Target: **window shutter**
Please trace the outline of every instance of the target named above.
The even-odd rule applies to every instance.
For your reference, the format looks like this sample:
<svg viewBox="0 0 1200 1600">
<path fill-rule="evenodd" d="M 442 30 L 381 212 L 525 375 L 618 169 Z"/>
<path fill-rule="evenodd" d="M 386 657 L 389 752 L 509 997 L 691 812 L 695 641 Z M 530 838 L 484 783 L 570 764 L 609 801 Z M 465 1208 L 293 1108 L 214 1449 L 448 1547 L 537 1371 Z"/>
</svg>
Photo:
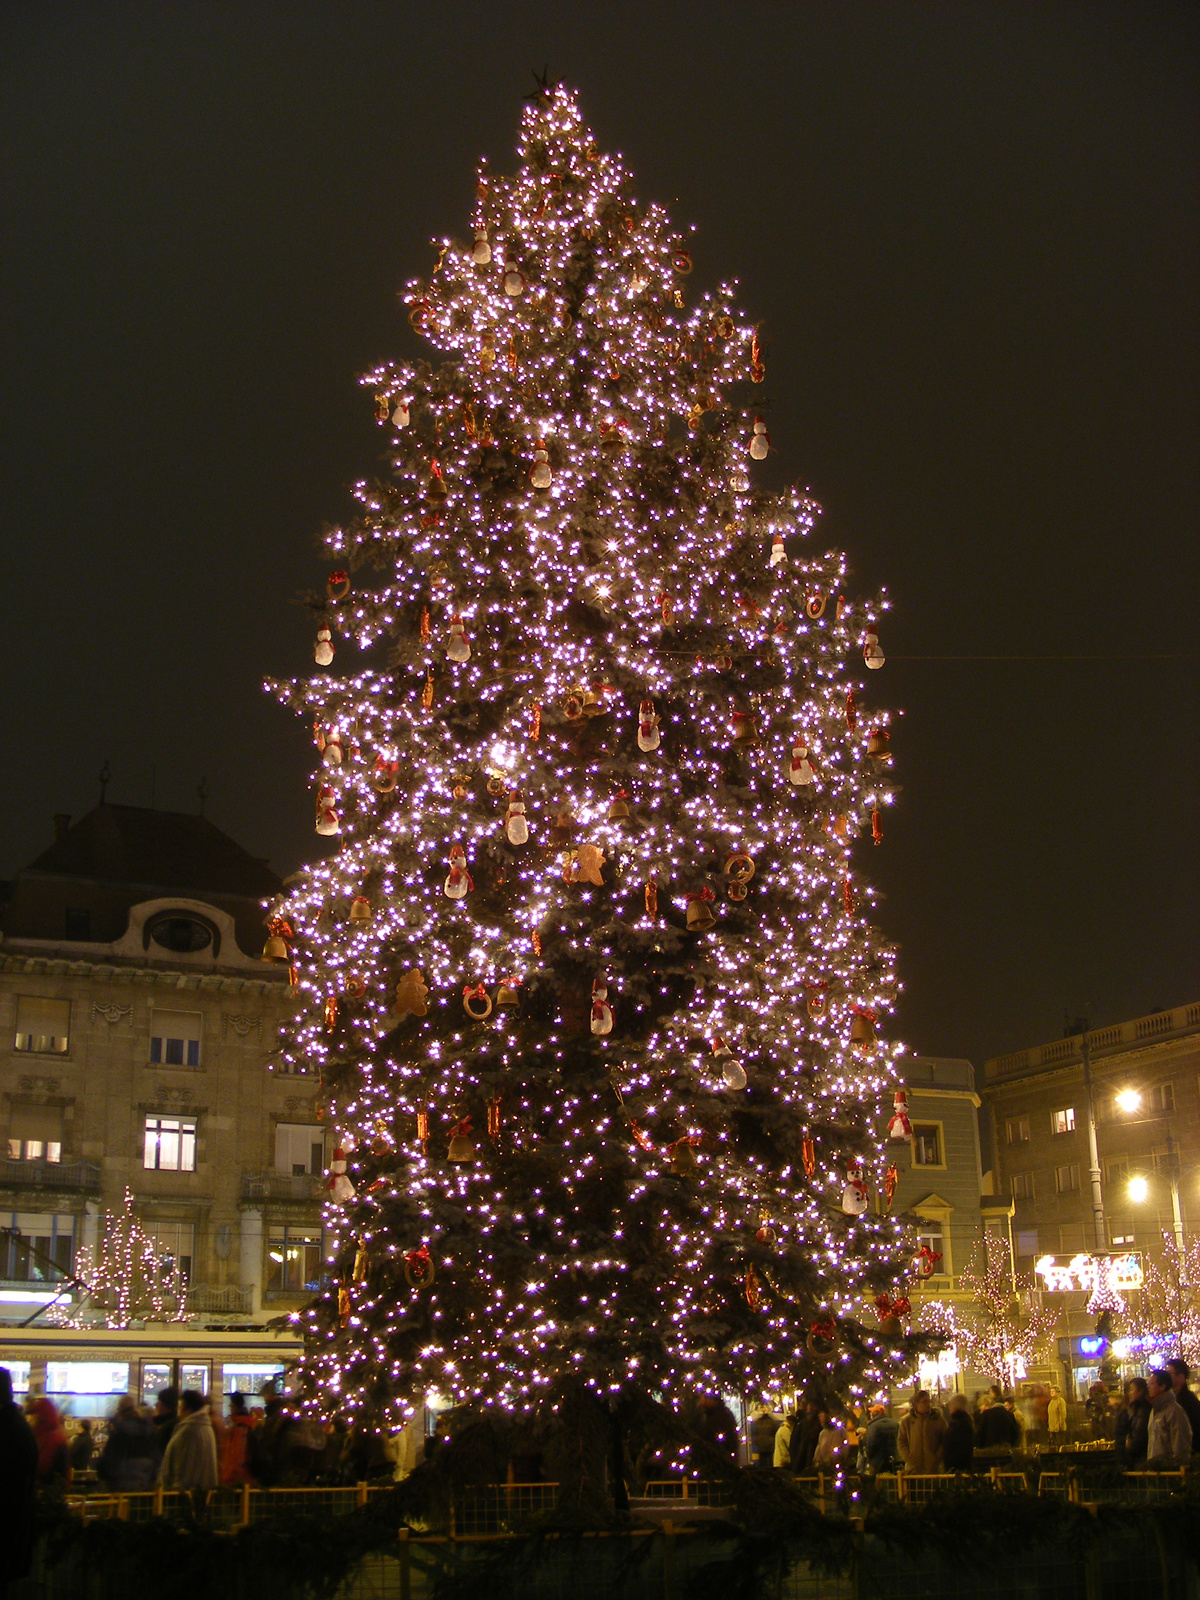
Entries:
<svg viewBox="0 0 1200 1600">
<path fill-rule="evenodd" d="M 68 1046 L 70 1018 L 70 1002 L 49 997 L 29 996 L 18 996 L 16 1007 L 15 1047 L 20 1050 L 48 1053 L 65 1053 Z"/>
</svg>

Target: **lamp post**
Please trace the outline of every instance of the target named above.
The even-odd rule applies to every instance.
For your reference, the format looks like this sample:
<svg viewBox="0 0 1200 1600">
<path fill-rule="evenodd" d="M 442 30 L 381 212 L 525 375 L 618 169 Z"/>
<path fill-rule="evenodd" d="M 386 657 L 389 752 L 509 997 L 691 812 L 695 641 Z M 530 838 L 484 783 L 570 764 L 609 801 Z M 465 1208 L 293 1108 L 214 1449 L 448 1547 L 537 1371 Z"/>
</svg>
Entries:
<svg viewBox="0 0 1200 1600">
<path fill-rule="evenodd" d="M 1092 1195 L 1092 1206 L 1095 1250 L 1098 1255 L 1105 1255 L 1109 1249 L 1103 1204 L 1102 1177 L 1099 1154 L 1087 1026 L 1083 1024 L 1081 1028 L 1081 1052 L 1089 1159 L 1089 1173 Z"/>
</svg>

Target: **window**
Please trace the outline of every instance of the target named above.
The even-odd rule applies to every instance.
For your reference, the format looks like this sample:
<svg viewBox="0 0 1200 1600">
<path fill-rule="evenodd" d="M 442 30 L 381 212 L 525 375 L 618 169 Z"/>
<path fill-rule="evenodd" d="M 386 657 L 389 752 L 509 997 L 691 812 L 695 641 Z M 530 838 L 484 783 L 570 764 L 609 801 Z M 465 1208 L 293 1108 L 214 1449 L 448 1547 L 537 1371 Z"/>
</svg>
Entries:
<svg viewBox="0 0 1200 1600">
<path fill-rule="evenodd" d="M 1006 1125 L 1006 1138 L 1009 1145 L 1028 1142 L 1030 1138 L 1030 1121 L 1028 1116 L 1007 1119 Z"/>
<path fill-rule="evenodd" d="M 166 1284 L 177 1271 L 185 1282 L 191 1279 L 194 1248 L 194 1224 L 190 1222 L 154 1221 L 142 1224 L 155 1244 L 159 1268 L 159 1280 Z"/>
<path fill-rule="evenodd" d="M 912 1137 L 913 1165 L 942 1166 L 940 1127 L 939 1124 L 914 1124 Z"/>
<path fill-rule="evenodd" d="M 1160 1145 L 1153 1147 L 1151 1153 L 1154 1166 L 1157 1172 L 1169 1175 L 1178 1169 L 1178 1147 Z"/>
<path fill-rule="evenodd" d="M 144 1168 L 151 1169 L 193 1172 L 196 1165 L 196 1119 L 150 1115 L 145 1118 L 144 1139 Z"/>
<path fill-rule="evenodd" d="M 1079 1168 L 1077 1163 L 1055 1166 L 1055 1183 L 1057 1192 L 1062 1193 L 1073 1192 L 1079 1190 Z"/>
<path fill-rule="evenodd" d="M 1034 1174 L 1030 1172 L 1011 1174 L 1010 1181 L 1011 1193 L 1014 1199 L 1034 1199 Z"/>
<path fill-rule="evenodd" d="M 63 1116 L 62 1108 L 55 1106 L 37 1106 L 17 1104 L 13 1106 L 10 1118 L 8 1144 L 8 1157 L 14 1160 L 60 1162 L 62 1158 Z"/>
<path fill-rule="evenodd" d="M 933 1262 L 933 1275 L 945 1274 L 947 1270 L 946 1248 L 943 1225 L 940 1220 L 921 1220 L 917 1232 L 917 1248 L 918 1252 L 923 1248 L 928 1248 L 935 1258 Z"/>
<path fill-rule="evenodd" d="M 202 1018 L 199 1013 L 156 1010 L 151 1015 L 150 1062 L 155 1064 L 198 1067 L 200 1063 L 200 1049 Z"/>
<path fill-rule="evenodd" d="M 0 1223 L 14 1231 L 0 1236 L 0 1278 L 13 1282 L 55 1282 L 71 1270 L 74 1253 L 74 1217 L 70 1215 L 0 1213 Z"/>
<path fill-rule="evenodd" d="M 206 948 L 213 942 L 212 930 L 198 919 L 182 914 L 168 914 L 153 921 L 146 930 L 148 938 L 161 948 L 174 953 L 183 954 L 194 953 Z"/>
<path fill-rule="evenodd" d="M 1052 1133 L 1056 1135 L 1070 1133 L 1075 1131 L 1075 1112 L 1073 1107 L 1069 1107 L 1052 1111 L 1051 1115 Z"/>
<path fill-rule="evenodd" d="M 65 908 L 65 938 L 70 941 L 89 941 L 91 937 L 90 909 Z"/>
<path fill-rule="evenodd" d="M 1129 1174 L 1129 1157 L 1125 1154 L 1119 1154 L 1105 1159 L 1103 1168 L 1104 1180 L 1107 1185 L 1115 1185 L 1126 1181 Z"/>
<path fill-rule="evenodd" d="M 295 1176 L 320 1175 L 324 1166 L 324 1135 L 321 1126 L 313 1125 L 279 1123 L 276 1128 L 275 1141 L 275 1168 L 278 1173 Z"/>
<path fill-rule="evenodd" d="M 1038 1253 L 1038 1232 L 1035 1228 L 1018 1230 L 1017 1235 L 1017 1255 L 1021 1257 L 1036 1257 Z"/>
<path fill-rule="evenodd" d="M 1114 1249 L 1133 1249 L 1135 1242 L 1134 1223 L 1110 1220 L 1109 1226 L 1110 1234 L 1110 1243 Z"/>
<path fill-rule="evenodd" d="M 1059 1253 L 1069 1258 L 1077 1254 L 1084 1253 L 1088 1248 L 1083 1224 L 1076 1222 L 1062 1225 L 1059 1229 Z"/>
<path fill-rule="evenodd" d="M 45 997 L 18 996 L 16 1002 L 16 1024 L 14 1046 L 15 1050 L 35 1053 L 66 1054 L 68 1047 L 70 1015 L 70 1001 Z"/>
<path fill-rule="evenodd" d="M 267 1289 L 295 1293 L 318 1290 L 321 1284 L 322 1243 L 319 1230 L 275 1226 L 270 1229 L 267 1248 L 268 1254 Z"/>
<path fill-rule="evenodd" d="M 1153 1109 L 1169 1112 L 1175 1111 L 1175 1092 L 1173 1082 L 1167 1082 L 1155 1086 L 1148 1096 L 1149 1103 Z"/>
</svg>

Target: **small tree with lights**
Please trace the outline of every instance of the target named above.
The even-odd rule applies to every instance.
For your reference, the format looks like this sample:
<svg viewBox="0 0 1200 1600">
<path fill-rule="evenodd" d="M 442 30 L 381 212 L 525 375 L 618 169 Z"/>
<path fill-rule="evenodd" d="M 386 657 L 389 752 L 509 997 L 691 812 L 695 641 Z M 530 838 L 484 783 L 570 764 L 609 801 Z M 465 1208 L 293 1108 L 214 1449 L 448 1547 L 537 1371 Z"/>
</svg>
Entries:
<svg viewBox="0 0 1200 1600">
<path fill-rule="evenodd" d="M 187 1283 L 175 1258 L 165 1262 L 155 1241 L 141 1225 L 133 1211 L 133 1193 L 126 1187 L 122 1209 L 118 1212 L 104 1212 L 99 1219 L 97 1246 L 80 1248 L 75 1265 L 76 1280 L 88 1286 L 89 1293 L 74 1305 L 64 1305 L 51 1312 L 51 1320 L 70 1327 L 102 1326 L 121 1330 L 141 1321 L 170 1322 L 187 1321 Z"/>
<path fill-rule="evenodd" d="M 1200 1366 L 1200 1240 L 1185 1241 L 1181 1246 L 1172 1233 L 1163 1231 L 1160 1250 L 1146 1253 L 1143 1259 L 1143 1280 L 1139 1288 L 1128 1292 L 1118 1323 L 1121 1334 L 1141 1340 L 1153 1341 L 1157 1349 L 1169 1348 L 1193 1366 Z"/>
<path fill-rule="evenodd" d="M 1014 1281 L 1010 1251 L 1005 1241 L 989 1231 L 982 1238 L 960 1280 L 965 1293 L 961 1302 L 928 1301 L 918 1311 L 917 1326 L 956 1344 L 962 1364 L 1007 1389 L 1036 1361 L 1039 1348 L 1052 1336 L 1057 1317 L 1053 1311 L 1036 1305 L 1024 1306 Z"/>
<path fill-rule="evenodd" d="M 468 241 L 441 240 L 433 273 L 407 289 L 411 323 L 438 359 L 382 366 L 365 379 L 387 442 L 385 474 L 358 486 L 359 515 L 324 539 L 335 569 L 314 602 L 318 675 L 273 687 L 314 725 L 317 833 L 337 840 L 336 854 L 306 869 L 276 908 L 266 954 L 291 963 L 299 1010 L 283 1053 L 319 1075 L 338 1147 L 330 1177 L 331 1285 L 302 1318 L 309 1349 L 300 1377 L 313 1406 L 396 1427 L 433 1391 L 491 1415 L 591 1419 L 596 1438 L 658 1397 L 669 1413 L 694 1394 L 886 1385 L 905 1362 L 904 1340 L 858 1315 L 877 1293 L 896 1289 L 905 1264 L 903 1229 L 871 1195 L 884 1181 L 879 1108 L 895 1087 L 897 1047 L 876 1034 L 895 997 L 894 960 L 869 920 L 875 898 L 857 858 L 893 797 L 888 714 L 866 700 L 864 670 L 881 666 L 880 599 L 851 591 L 845 557 L 815 544 L 819 507 L 802 492 L 769 493 L 751 480 L 769 450 L 760 334 L 737 314 L 731 287 L 695 294 L 689 245 L 583 126 L 574 95 L 556 87 L 539 92 L 524 116 L 515 177 L 480 172 Z M 338 634 L 360 658 L 345 672 L 331 671 Z"/>
</svg>

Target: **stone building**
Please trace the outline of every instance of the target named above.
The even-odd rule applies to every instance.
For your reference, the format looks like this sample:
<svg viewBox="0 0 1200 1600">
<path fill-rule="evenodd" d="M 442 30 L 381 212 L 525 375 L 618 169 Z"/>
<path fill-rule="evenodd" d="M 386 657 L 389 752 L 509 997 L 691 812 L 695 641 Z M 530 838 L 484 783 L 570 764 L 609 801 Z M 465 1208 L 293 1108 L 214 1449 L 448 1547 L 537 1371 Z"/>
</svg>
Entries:
<svg viewBox="0 0 1200 1600">
<path fill-rule="evenodd" d="M 103 1212 L 119 1210 L 127 1187 L 160 1255 L 164 1277 L 177 1265 L 188 1284 L 189 1329 L 250 1330 L 303 1303 L 321 1276 L 324 1131 L 314 1111 L 315 1081 L 276 1070 L 275 1045 L 288 1002 L 286 969 L 262 962 L 264 903 L 281 888 L 275 874 L 202 817 L 102 803 L 76 824 L 58 816 L 54 843 L 5 887 L 0 922 L 0 1135 L 6 1140 L 0 1186 L 0 1322 L 24 1322 L 57 1293 L 56 1282 L 84 1244 L 95 1246 Z"/>
<path fill-rule="evenodd" d="M 918 1242 L 929 1250 L 933 1272 L 927 1277 L 918 1272 L 909 1281 L 909 1297 L 917 1314 L 923 1299 L 952 1303 L 970 1298 L 961 1276 L 978 1252 L 985 1230 L 996 1231 L 1009 1247 L 1012 1204 L 1005 1196 L 984 1195 L 978 1116 L 980 1101 L 970 1060 L 913 1055 L 902 1062 L 912 1130 L 911 1140 L 889 1144 L 889 1154 L 898 1174 L 891 1210 L 916 1219 Z M 935 1375 L 933 1363 L 921 1378 L 927 1387 L 947 1390 L 983 1387 L 984 1379 L 974 1380 L 959 1371 L 952 1355 Z"/>
<path fill-rule="evenodd" d="M 1107 1251 L 1140 1260 L 1161 1250 L 1163 1233 L 1176 1233 L 1175 1202 L 1179 1201 L 1178 1230 L 1189 1241 L 1200 1226 L 1200 1167 L 1195 1154 L 1200 1142 L 1200 1004 L 1193 1003 L 1087 1032 Z M 1061 1269 L 1078 1257 L 1091 1258 L 1097 1251 L 1090 1172 L 1087 1099 L 1083 1074 L 1082 1033 L 986 1061 L 983 1091 L 998 1192 L 1013 1199 L 1017 1267 L 1028 1272 L 1051 1256 Z M 1043 1291 L 1044 1299 L 1061 1313 L 1059 1352 L 1065 1382 L 1077 1393 L 1095 1379 L 1102 1347 L 1095 1337 L 1096 1319 L 1085 1312 L 1088 1293 L 1055 1287 Z M 1041 1274 L 1044 1285 L 1066 1281 Z"/>
</svg>

